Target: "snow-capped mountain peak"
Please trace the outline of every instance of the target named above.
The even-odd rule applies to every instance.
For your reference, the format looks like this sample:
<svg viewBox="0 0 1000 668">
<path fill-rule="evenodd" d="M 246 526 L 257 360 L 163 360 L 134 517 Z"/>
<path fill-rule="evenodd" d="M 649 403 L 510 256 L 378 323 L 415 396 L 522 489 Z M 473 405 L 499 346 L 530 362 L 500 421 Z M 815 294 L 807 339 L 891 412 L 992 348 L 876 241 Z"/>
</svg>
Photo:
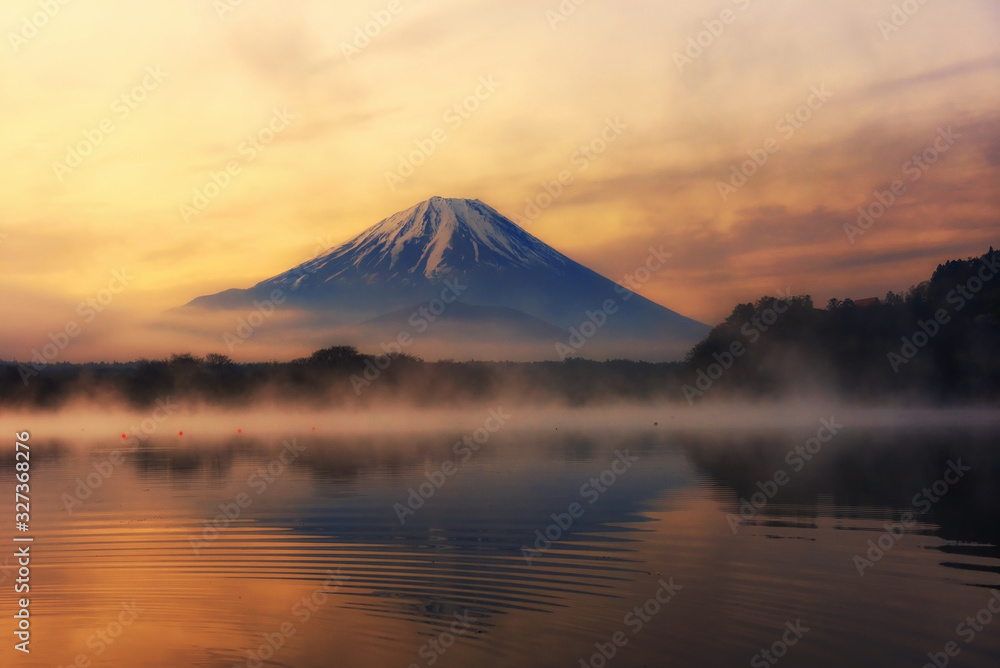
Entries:
<svg viewBox="0 0 1000 668">
<path fill-rule="evenodd" d="M 466 271 L 474 266 L 498 268 L 516 265 L 527 267 L 564 267 L 568 260 L 481 201 L 435 197 L 389 217 L 341 246 L 331 249 L 314 261 L 313 271 L 327 268 L 329 263 L 341 264 L 333 274 L 342 275 L 354 268 L 371 277 L 421 276 L 430 279 L 447 276 L 457 271 Z M 350 257 L 352 266 L 345 266 L 337 261 Z"/>
<path fill-rule="evenodd" d="M 676 359 L 708 333 L 708 327 L 682 316 L 631 291 L 563 255 L 479 200 L 433 198 L 388 217 L 347 242 L 301 265 L 243 290 L 235 289 L 197 298 L 188 305 L 197 309 L 226 310 L 254 308 L 270 299 L 285 304 L 288 322 L 273 329 L 317 328 L 317 343 L 333 341 L 370 347 L 377 342 L 405 340 L 404 334 L 425 341 L 434 338 L 453 356 L 471 345 L 485 345 L 486 354 L 521 358 L 528 349 L 533 359 L 551 359 L 556 341 L 589 323 L 596 335 L 587 344 L 587 355 L 641 355 L 645 359 Z"/>
</svg>

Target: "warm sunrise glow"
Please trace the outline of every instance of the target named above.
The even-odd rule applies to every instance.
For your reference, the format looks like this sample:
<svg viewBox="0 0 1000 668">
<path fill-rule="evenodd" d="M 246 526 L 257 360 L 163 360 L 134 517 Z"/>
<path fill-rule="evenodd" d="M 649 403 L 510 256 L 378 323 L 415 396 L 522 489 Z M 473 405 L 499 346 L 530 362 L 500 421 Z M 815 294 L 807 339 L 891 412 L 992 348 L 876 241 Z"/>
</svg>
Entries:
<svg viewBox="0 0 1000 668">
<path fill-rule="evenodd" d="M 861 298 L 904 289 L 927 276 L 942 257 L 982 254 L 998 237 L 1000 145 L 1000 7 L 987 0 L 926 4 L 894 30 L 891 2 L 762 2 L 584 3 L 568 16 L 557 15 L 557 2 L 385 2 L 122 0 L 60 3 L 58 12 L 36 29 L 37 0 L 7 2 L 3 71 L 4 210 L 0 223 L 0 288 L 13 312 L 0 339 L 0 357 L 25 359 L 71 318 L 88 326 L 64 360 L 167 354 L 184 344 L 169 332 L 136 336 L 143 322 L 200 295 L 257 283 L 432 195 L 482 199 L 558 250 L 615 280 L 634 270 L 652 244 L 674 255 L 640 292 L 671 309 L 712 325 L 737 303 L 788 288 L 822 303 L 831 296 Z M 898 179 L 906 192 L 853 244 L 844 228 Z M 93 323 L 85 323 L 78 305 L 98 295 L 123 269 L 132 279 Z M 733 168 L 753 172 L 744 185 L 720 191 L 720 181 L 734 185 Z M 922 168 L 910 162 L 927 151 Z"/>
</svg>

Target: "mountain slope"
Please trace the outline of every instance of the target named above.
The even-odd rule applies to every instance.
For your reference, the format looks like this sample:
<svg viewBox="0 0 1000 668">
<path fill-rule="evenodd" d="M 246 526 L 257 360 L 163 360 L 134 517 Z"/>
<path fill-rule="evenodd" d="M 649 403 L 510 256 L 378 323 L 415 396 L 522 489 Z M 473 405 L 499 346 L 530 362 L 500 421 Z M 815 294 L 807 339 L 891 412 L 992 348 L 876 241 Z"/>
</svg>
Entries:
<svg viewBox="0 0 1000 668">
<path fill-rule="evenodd" d="M 504 339 L 538 340 L 539 320 L 566 332 L 582 323 L 611 298 L 618 308 L 600 329 L 588 353 L 608 343 L 627 344 L 643 350 L 642 357 L 677 357 L 708 332 L 708 328 L 631 292 L 551 248 L 479 200 L 445 199 L 436 197 L 389 217 L 341 246 L 246 290 L 231 290 L 193 300 L 188 307 L 216 310 L 242 309 L 280 289 L 290 306 L 308 313 L 307 327 L 323 328 L 333 336 L 349 327 L 353 338 L 363 337 L 366 323 L 393 312 L 416 308 L 440 299 L 443 291 L 456 296 L 459 303 L 521 312 L 527 319 L 505 317 Z M 525 325 L 524 337 L 518 336 L 518 321 Z M 551 341 L 546 354 L 551 357 L 556 343 Z M 632 356 L 626 349 L 621 356 Z"/>
</svg>

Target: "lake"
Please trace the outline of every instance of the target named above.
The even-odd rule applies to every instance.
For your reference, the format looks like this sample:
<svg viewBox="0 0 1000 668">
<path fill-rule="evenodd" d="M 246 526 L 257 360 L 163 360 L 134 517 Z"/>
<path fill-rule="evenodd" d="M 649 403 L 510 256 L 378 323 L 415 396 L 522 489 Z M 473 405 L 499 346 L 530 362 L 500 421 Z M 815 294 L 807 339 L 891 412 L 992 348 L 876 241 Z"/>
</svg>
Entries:
<svg viewBox="0 0 1000 668">
<path fill-rule="evenodd" d="M 4 666 L 422 667 L 861 666 L 1000 666 L 1000 464 L 995 427 L 858 427 L 830 415 L 790 427 L 690 428 L 664 419 L 630 427 L 509 422 L 501 410 L 468 427 L 335 433 L 299 420 L 286 432 L 264 432 L 220 415 L 213 430 L 158 433 L 141 441 L 93 433 L 49 436 L 40 426 L 30 436 L 31 531 L 20 535 L 4 520 L 0 541 L 30 535 L 30 656 L 3 648 Z M 13 610 L 14 548 L 0 553 L 6 610 Z M 4 447 L 0 488 L 8 499 L 15 483 L 13 443 Z M 11 646 L 15 620 L 6 612 L 4 634 Z"/>
</svg>

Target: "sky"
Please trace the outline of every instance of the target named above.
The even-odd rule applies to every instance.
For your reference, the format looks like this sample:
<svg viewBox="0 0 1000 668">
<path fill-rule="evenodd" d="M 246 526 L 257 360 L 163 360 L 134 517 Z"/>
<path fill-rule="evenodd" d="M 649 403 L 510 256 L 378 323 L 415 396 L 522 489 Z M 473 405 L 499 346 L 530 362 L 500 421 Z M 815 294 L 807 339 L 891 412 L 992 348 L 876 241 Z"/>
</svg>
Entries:
<svg viewBox="0 0 1000 668">
<path fill-rule="evenodd" d="M 585 0 L 410 1 L 226 0 L 7 0 L 0 16 L 0 143 L 5 159 L 0 166 L 0 293 L 9 309 L 0 336 L 0 359 L 24 359 L 74 322 L 85 331 L 63 359 L 118 358 L 126 351 L 175 352 L 170 336 L 145 334 L 139 325 L 200 295 L 250 285 L 288 269 L 430 196 L 479 198 L 574 259 L 617 281 L 644 264 L 650 245 L 673 255 L 638 291 L 673 310 L 714 325 L 738 303 L 781 291 L 812 295 L 815 301 L 885 295 L 926 279 L 941 260 L 982 254 L 1000 238 L 1000 5 L 993 0 L 839 0 L 749 0 L 652 2 Z M 859 225 L 859 207 L 873 214 Z"/>
</svg>

